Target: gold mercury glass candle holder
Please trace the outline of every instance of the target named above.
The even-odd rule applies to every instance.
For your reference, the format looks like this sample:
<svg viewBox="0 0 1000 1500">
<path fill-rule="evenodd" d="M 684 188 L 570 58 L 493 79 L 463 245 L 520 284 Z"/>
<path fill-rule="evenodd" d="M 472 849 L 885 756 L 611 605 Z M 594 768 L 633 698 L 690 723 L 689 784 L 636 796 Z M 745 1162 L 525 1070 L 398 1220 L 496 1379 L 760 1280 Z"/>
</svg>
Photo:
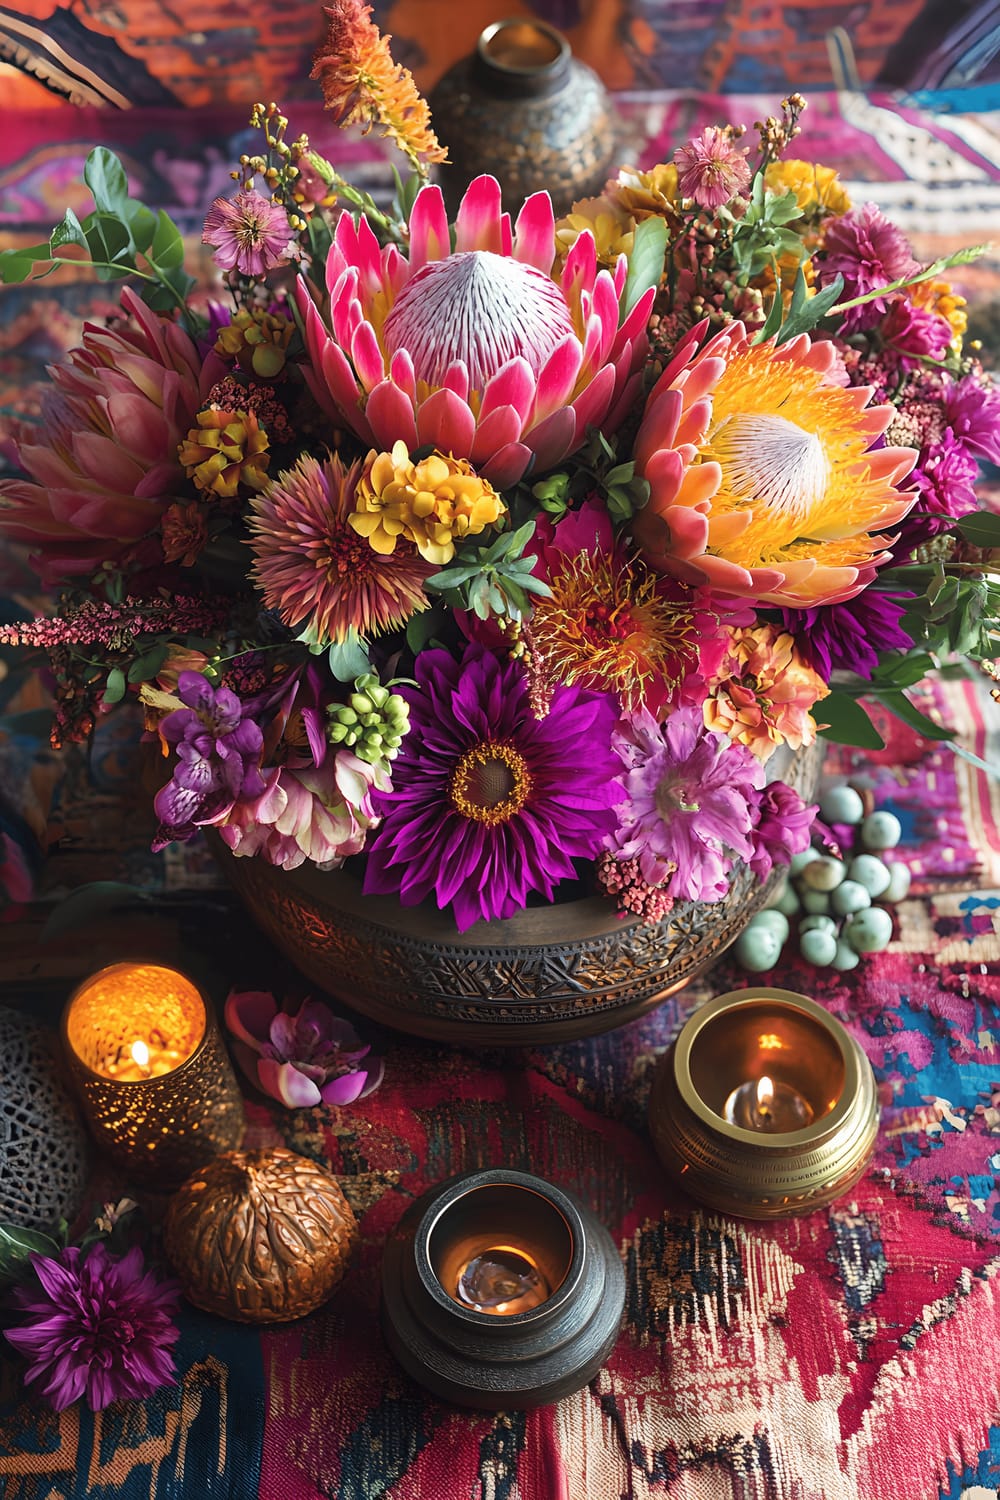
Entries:
<svg viewBox="0 0 1000 1500">
<path fill-rule="evenodd" d="M 871 1067 L 858 1043 L 822 1006 L 803 996 L 779 989 L 755 988 L 715 997 L 691 1016 L 658 1067 L 650 1096 L 649 1123 L 654 1145 L 665 1167 L 689 1195 L 724 1213 L 755 1219 L 772 1219 L 809 1212 L 833 1202 L 859 1180 L 872 1156 L 878 1128 L 877 1091 Z"/>
<path fill-rule="evenodd" d="M 230 1061 L 210 1008 L 196 984 L 178 971 L 152 963 L 120 962 L 98 971 L 79 986 L 66 1005 L 62 1025 L 64 1044 L 90 1130 L 110 1158 L 138 1178 L 167 1189 L 176 1186 L 212 1157 L 239 1145 L 244 1127 L 242 1100 Z"/>
</svg>

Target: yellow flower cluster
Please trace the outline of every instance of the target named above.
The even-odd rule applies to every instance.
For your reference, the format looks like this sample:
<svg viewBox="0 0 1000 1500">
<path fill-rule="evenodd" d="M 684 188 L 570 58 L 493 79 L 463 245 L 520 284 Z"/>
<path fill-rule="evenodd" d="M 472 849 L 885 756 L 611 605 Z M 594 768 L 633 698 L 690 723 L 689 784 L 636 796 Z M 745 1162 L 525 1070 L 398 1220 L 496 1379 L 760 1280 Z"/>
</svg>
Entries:
<svg viewBox="0 0 1000 1500">
<path fill-rule="evenodd" d="M 259 425 L 253 412 L 233 412 L 211 407 L 198 412 L 196 419 L 198 425 L 178 447 L 178 459 L 197 488 L 220 499 L 233 499 L 241 483 L 256 492 L 267 484 L 267 471 L 270 459 L 267 434 Z"/>
<path fill-rule="evenodd" d="M 455 541 L 480 533 L 507 513 L 503 498 L 463 460 L 435 452 L 414 464 L 405 443 L 399 440 L 390 452 L 370 453 L 356 491 L 356 511 L 348 518 L 351 526 L 378 554 L 391 555 L 400 536 L 414 544 L 423 559 L 439 567 L 449 563 L 455 554 Z"/>
<path fill-rule="evenodd" d="M 258 309 L 245 309 L 235 314 L 231 322 L 220 330 L 214 348 L 215 352 L 225 357 L 234 358 L 241 369 L 264 379 L 269 379 L 278 375 L 285 366 L 286 351 L 295 327 L 290 319 Z"/>
<path fill-rule="evenodd" d="M 653 216 L 661 216 L 670 221 L 676 219 L 678 202 L 677 169 L 672 163 L 658 165 L 642 173 L 630 167 L 621 168 L 617 177 L 607 182 L 602 195 L 574 202 L 570 213 L 556 223 L 557 259 L 562 262 L 582 232 L 589 230 L 594 239 L 599 264 L 613 268 L 620 254 L 631 254 L 636 223 Z"/>
<path fill-rule="evenodd" d="M 820 217 L 841 216 L 851 209 L 851 200 L 839 179 L 836 170 L 819 164 L 797 159 L 770 162 L 765 171 L 765 187 L 775 195 L 794 190 L 798 206 L 807 217 Z"/>
<path fill-rule="evenodd" d="M 945 319 L 951 327 L 953 336 L 952 343 L 956 349 L 960 349 L 963 336 L 967 329 L 968 321 L 965 309 L 968 300 L 954 291 L 949 282 L 938 280 L 930 280 L 913 284 L 906 289 L 906 294 L 913 303 Z"/>
</svg>

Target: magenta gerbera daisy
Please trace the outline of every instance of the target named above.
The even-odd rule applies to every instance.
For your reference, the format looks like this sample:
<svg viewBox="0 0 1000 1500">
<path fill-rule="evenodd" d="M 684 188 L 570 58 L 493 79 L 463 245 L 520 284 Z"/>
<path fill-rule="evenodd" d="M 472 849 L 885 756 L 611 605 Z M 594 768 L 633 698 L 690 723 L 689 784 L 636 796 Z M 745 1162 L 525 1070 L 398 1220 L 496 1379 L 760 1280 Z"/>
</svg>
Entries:
<svg viewBox="0 0 1000 1500">
<path fill-rule="evenodd" d="M 441 909 L 451 903 L 460 931 L 478 919 L 507 918 L 524 907 L 532 890 L 551 900 L 556 882 L 574 876 L 573 859 L 595 858 L 617 821 L 613 806 L 621 800 L 621 764 L 610 747 L 616 709 L 610 697 L 573 687 L 556 687 L 548 714 L 538 720 L 532 714 L 527 681 L 520 666 L 472 643 L 459 662 L 442 650 L 423 651 L 415 664 L 416 687 L 400 689 L 410 705 L 410 726 L 392 770 L 393 789 L 375 799 L 384 820 L 370 843 L 365 893 L 396 894 L 404 905 L 414 905 L 432 895 Z"/>
<path fill-rule="evenodd" d="M 12 1295 L 26 1319 L 22 1326 L 5 1331 L 5 1338 L 29 1360 L 26 1382 L 43 1381 L 42 1391 L 56 1411 L 62 1411 L 84 1394 L 92 1411 L 102 1410 L 114 1400 L 141 1399 L 174 1380 L 174 1364 L 169 1350 L 180 1334 L 172 1319 L 178 1304 L 178 1290 L 174 1282 L 159 1282 L 145 1267 L 138 1246 L 116 1261 L 99 1242 L 86 1254 L 71 1246 L 56 1257 L 30 1255 L 38 1284 L 18 1287 Z"/>
<path fill-rule="evenodd" d="M 366 637 L 401 626 L 415 613 L 428 607 L 422 584 L 436 569 L 422 559 L 411 543 L 401 538 L 391 554 L 379 553 L 349 524 L 362 467 L 357 463 L 347 468 L 334 453 L 321 462 L 306 454 L 263 493 L 250 498 L 252 543 L 257 559 L 251 572 L 269 608 L 275 609 L 289 628 L 302 626 L 315 643 L 343 641 L 352 629 Z"/>
</svg>

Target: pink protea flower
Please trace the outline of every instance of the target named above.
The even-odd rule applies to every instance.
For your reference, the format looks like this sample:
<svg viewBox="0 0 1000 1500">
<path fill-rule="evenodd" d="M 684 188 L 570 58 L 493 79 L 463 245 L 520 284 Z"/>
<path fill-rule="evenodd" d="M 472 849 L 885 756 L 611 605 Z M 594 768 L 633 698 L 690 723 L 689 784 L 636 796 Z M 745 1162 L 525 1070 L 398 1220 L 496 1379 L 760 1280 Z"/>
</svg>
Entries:
<svg viewBox="0 0 1000 1500">
<path fill-rule="evenodd" d="M 612 737 L 612 745 L 627 769 L 623 779 L 627 798 L 617 808 L 618 828 L 605 845 L 620 860 L 637 859 L 641 878 L 653 887 L 664 886 L 673 899 L 719 901 L 726 894 L 733 857 L 749 860 L 755 852 L 751 836 L 764 779 L 763 770 L 747 750 L 705 727 L 696 708 L 683 708 L 670 715 L 663 726 L 644 709 L 622 717 Z"/>
<path fill-rule="evenodd" d="M 877 533 L 903 519 L 915 498 L 894 488 L 912 467 L 916 454 L 910 448 L 872 447 L 895 415 L 892 405 L 868 407 L 871 389 L 837 384 L 834 344 L 800 335 L 777 347 L 770 341 L 754 345 L 744 324 L 732 323 L 699 349 L 704 322 L 688 335 L 650 393 L 634 446 L 636 469 L 651 485 L 650 499 L 633 521 L 633 533 L 649 564 L 690 584 L 707 583 L 720 594 L 793 609 L 851 598 L 872 581 L 893 540 Z"/>
<path fill-rule="evenodd" d="M 675 151 L 674 158 L 678 171 L 678 189 L 681 197 L 692 200 L 703 208 L 713 211 L 729 202 L 750 184 L 750 170 L 747 160 L 747 147 L 740 148 L 726 131 L 710 125 L 697 137 Z"/>
<path fill-rule="evenodd" d="M 261 277 L 271 270 L 286 263 L 290 257 L 292 233 L 285 210 L 255 191 L 242 190 L 232 199 L 216 198 L 206 215 L 202 242 L 217 248 L 212 260 L 225 271 L 236 270 L 246 277 Z"/>
<path fill-rule="evenodd" d="M 176 453 L 221 366 L 211 355 L 204 365 L 193 342 L 179 326 L 152 313 L 128 287 L 120 300 L 133 322 L 111 329 L 86 324 L 81 344 L 51 370 L 52 385 L 43 398 L 42 420 L 34 441 L 20 440 L 17 459 L 30 478 L 0 481 L 0 533 L 33 549 L 33 562 L 47 586 L 74 576 L 90 574 L 105 561 L 135 559 L 147 537 L 152 543 L 147 561 L 159 561 L 159 546 L 151 540 L 170 501 L 188 497 L 188 486 Z"/>
<path fill-rule="evenodd" d="M 306 999 L 293 1013 L 286 1004 L 279 1008 L 271 992 L 230 992 L 225 1005 L 225 1022 L 234 1039 L 232 1048 L 241 1067 L 250 1080 L 289 1108 L 350 1104 L 372 1093 L 382 1081 L 384 1066 L 381 1059 L 370 1056 L 370 1046 L 362 1043 L 350 1023 L 334 1015 L 326 1003 Z"/>
<path fill-rule="evenodd" d="M 111 1257 L 103 1243 L 97 1243 L 86 1255 L 76 1246 L 63 1250 L 57 1258 L 33 1253 L 30 1257 L 39 1284 L 18 1286 L 12 1294 L 26 1321 L 3 1336 L 30 1361 L 25 1382 L 44 1381 L 42 1391 L 56 1411 L 63 1411 L 84 1394 L 92 1411 L 102 1410 L 115 1400 L 142 1399 L 174 1380 L 174 1363 L 169 1351 L 180 1335 L 172 1317 L 177 1308 L 178 1290 L 174 1282 L 159 1282 L 145 1269 L 141 1250 L 136 1246 L 118 1261 Z"/>
<path fill-rule="evenodd" d="M 645 329 L 654 293 L 650 289 L 619 327 L 618 302 L 628 268 L 623 258 L 612 271 L 598 270 L 593 236 L 581 234 L 555 279 L 551 273 L 556 250 L 554 213 L 547 193 L 535 193 L 523 204 L 512 235 L 509 216 L 500 212 L 500 186 L 493 177 L 481 176 L 472 182 L 458 210 L 454 252 L 441 190 L 427 185 L 417 194 L 409 223 L 409 260 L 394 245 L 381 249 L 364 215 L 356 225 L 348 213 L 340 216 L 326 267 L 329 327 L 303 285 L 296 288 L 310 363 L 305 372 L 317 398 L 335 422 L 344 422 L 373 447 L 388 451 L 400 440 L 412 451 L 427 444 L 457 459 L 469 459 L 498 490 L 515 483 L 533 463 L 539 471 L 552 467 L 584 442 L 587 426 L 613 431 L 636 398 L 647 345 Z"/>
</svg>

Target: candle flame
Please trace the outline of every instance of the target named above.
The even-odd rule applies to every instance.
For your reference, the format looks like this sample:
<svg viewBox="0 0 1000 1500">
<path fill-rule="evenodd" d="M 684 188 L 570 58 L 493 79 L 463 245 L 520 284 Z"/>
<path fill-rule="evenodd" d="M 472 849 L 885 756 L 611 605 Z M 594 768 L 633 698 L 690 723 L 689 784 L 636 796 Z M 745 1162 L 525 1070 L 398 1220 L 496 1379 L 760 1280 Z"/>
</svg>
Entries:
<svg viewBox="0 0 1000 1500">
<path fill-rule="evenodd" d="M 769 1033 L 758 1036 L 757 1040 L 759 1049 L 764 1050 L 783 1050 L 785 1043 L 781 1036 L 774 1033 Z"/>
<path fill-rule="evenodd" d="M 763 1112 L 769 1110 L 774 1101 L 774 1087 L 771 1079 L 766 1075 L 762 1075 L 758 1081 L 756 1092 L 757 1109 Z"/>
<path fill-rule="evenodd" d="M 131 1051 L 131 1055 L 136 1064 L 142 1069 L 148 1066 L 150 1056 L 148 1047 L 142 1040 L 137 1040 L 132 1044 Z"/>
</svg>

